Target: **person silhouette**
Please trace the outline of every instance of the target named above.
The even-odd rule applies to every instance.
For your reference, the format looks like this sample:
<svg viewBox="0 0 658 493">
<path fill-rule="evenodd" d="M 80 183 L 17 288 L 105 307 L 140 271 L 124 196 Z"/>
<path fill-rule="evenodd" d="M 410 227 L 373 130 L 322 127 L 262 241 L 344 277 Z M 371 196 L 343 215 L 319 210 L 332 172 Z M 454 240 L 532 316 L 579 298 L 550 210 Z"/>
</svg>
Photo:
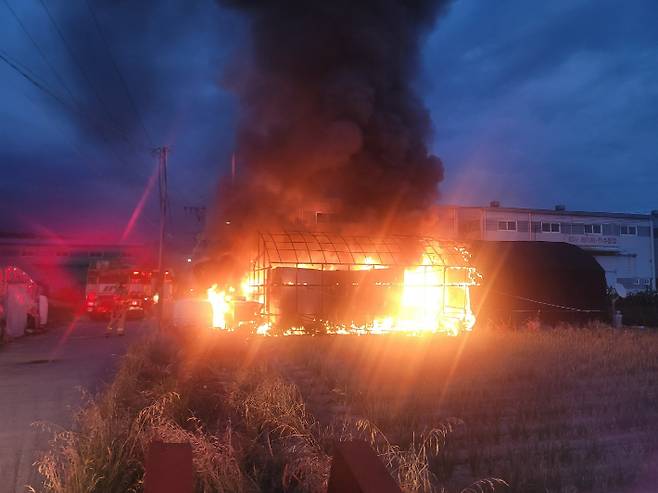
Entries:
<svg viewBox="0 0 658 493">
<path fill-rule="evenodd" d="M 110 315 L 110 320 L 107 327 L 106 333 L 106 337 L 110 336 L 114 329 L 116 329 L 116 334 L 120 336 L 124 335 L 127 309 L 127 291 L 123 284 L 119 284 L 115 292 L 112 309 Z"/>
</svg>

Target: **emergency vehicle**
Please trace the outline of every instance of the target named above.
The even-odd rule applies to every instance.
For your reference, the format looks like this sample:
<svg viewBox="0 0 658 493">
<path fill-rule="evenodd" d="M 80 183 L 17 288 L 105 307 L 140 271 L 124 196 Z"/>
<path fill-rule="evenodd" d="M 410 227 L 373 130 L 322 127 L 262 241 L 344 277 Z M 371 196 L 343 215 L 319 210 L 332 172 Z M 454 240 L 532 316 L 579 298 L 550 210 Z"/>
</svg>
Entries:
<svg viewBox="0 0 658 493">
<path fill-rule="evenodd" d="M 158 302 L 161 293 L 157 293 L 158 272 L 131 267 L 111 265 L 106 262 L 99 262 L 88 269 L 85 293 L 85 311 L 93 319 L 107 318 L 116 304 L 124 304 L 127 308 L 129 317 L 142 317 L 149 314 L 154 304 Z M 166 298 L 171 299 L 173 292 L 172 276 L 170 271 L 165 271 L 163 293 Z"/>
</svg>

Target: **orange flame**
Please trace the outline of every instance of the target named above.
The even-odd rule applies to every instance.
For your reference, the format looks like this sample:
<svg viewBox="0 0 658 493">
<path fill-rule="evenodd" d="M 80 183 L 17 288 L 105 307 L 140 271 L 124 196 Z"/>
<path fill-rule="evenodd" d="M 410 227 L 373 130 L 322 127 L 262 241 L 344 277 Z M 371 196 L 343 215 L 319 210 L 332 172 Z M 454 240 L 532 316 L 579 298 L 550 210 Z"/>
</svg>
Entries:
<svg viewBox="0 0 658 493">
<path fill-rule="evenodd" d="M 230 295 L 227 295 L 226 291 L 219 291 L 217 284 L 212 284 L 214 285 L 207 290 L 207 296 L 212 308 L 213 319 L 212 322 L 214 328 L 223 329 L 227 329 L 227 318 L 230 308 Z"/>
</svg>

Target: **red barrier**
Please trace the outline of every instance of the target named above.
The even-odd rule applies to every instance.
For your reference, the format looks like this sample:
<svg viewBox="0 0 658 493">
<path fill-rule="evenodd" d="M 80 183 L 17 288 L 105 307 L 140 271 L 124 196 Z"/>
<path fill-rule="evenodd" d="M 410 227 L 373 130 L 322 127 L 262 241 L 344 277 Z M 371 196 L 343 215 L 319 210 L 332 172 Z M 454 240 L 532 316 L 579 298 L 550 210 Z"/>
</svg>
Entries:
<svg viewBox="0 0 658 493">
<path fill-rule="evenodd" d="M 371 447 L 364 440 L 339 443 L 333 457 L 328 485 L 327 493 L 402 493 L 398 485 L 397 485 Z"/>
<path fill-rule="evenodd" d="M 400 489 L 370 446 L 364 441 L 341 442 L 337 447 L 332 460 L 327 493 L 401 493 Z M 167 443 L 155 441 L 150 446 L 146 460 L 144 487 L 144 493 L 192 493 L 194 487 L 192 451 L 190 443 Z"/>
<path fill-rule="evenodd" d="M 146 461 L 144 484 L 144 493 L 192 493 L 194 484 L 193 474 L 192 450 L 189 443 L 167 443 L 156 441 L 151 443 Z"/>
</svg>

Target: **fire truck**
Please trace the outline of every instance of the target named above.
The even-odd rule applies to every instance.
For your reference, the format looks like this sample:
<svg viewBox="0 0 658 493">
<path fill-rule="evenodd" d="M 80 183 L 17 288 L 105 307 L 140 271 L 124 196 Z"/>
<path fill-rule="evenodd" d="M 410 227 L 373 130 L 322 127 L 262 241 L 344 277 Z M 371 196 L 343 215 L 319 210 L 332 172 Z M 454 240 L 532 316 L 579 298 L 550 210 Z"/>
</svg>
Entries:
<svg viewBox="0 0 658 493">
<path fill-rule="evenodd" d="M 126 266 L 111 265 L 105 262 L 99 262 L 88 269 L 85 293 L 85 312 L 93 319 L 108 318 L 114 307 L 118 304 L 124 304 L 127 308 L 129 318 L 141 318 L 149 314 L 154 304 L 158 302 L 161 295 L 171 300 L 173 293 L 172 275 L 168 270 L 164 272 L 164 283 L 162 293 L 157 293 L 158 272 L 156 271 Z"/>
</svg>

